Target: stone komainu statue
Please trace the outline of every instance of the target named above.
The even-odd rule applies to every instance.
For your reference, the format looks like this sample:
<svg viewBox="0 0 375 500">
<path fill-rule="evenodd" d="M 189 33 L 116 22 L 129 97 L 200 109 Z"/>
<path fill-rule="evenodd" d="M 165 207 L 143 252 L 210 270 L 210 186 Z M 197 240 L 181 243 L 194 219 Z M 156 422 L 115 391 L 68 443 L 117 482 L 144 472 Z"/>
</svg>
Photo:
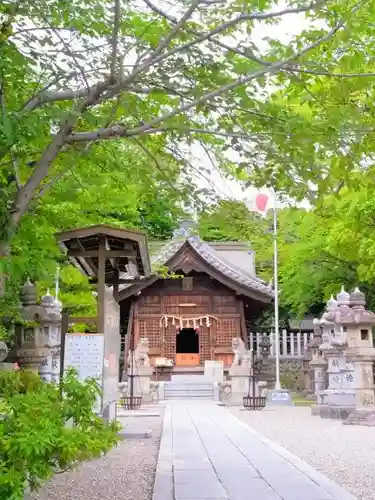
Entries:
<svg viewBox="0 0 375 500">
<path fill-rule="evenodd" d="M 134 352 L 134 362 L 135 366 L 150 366 L 150 360 L 148 355 L 149 349 L 149 342 L 147 338 L 141 338 Z M 132 355 L 131 351 L 129 351 L 128 362 L 129 367 L 131 364 L 131 355 Z"/>
<path fill-rule="evenodd" d="M 250 351 L 247 350 L 244 342 L 241 337 L 237 337 L 232 339 L 232 348 L 234 355 L 232 366 L 245 366 L 250 367 L 251 361 Z"/>
</svg>

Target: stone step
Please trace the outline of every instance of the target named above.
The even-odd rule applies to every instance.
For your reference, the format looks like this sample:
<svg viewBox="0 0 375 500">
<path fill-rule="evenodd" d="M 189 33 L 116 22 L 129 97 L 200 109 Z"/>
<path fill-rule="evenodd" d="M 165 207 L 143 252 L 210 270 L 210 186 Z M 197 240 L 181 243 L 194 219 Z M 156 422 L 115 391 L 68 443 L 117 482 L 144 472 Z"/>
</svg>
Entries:
<svg viewBox="0 0 375 500">
<path fill-rule="evenodd" d="M 212 397 L 204 396 L 206 397 L 190 395 L 183 394 L 181 395 L 167 396 L 164 398 L 168 401 L 175 400 L 190 400 L 209 401 L 213 401 L 215 397 L 211 396 Z"/>
<path fill-rule="evenodd" d="M 198 375 L 192 374 L 189 374 L 185 375 L 172 375 L 171 378 L 171 382 L 173 383 L 177 382 L 178 383 L 207 383 L 207 379 L 202 374 Z"/>
<path fill-rule="evenodd" d="M 176 396 L 182 396 L 182 395 L 198 397 L 213 397 L 214 392 L 204 392 L 186 391 L 177 391 L 173 392 L 166 392 L 164 393 L 166 398 Z"/>
<path fill-rule="evenodd" d="M 175 392 L 196 392 L 197 394 L 209 392 L 214 392 L 212 388 L 213 387 L 207 387 L 203 389 L 198 389 L 194 387 L 166 387 L 163 392 L 167 392 L 171 394 Z"/>
<path fill-rule="evenodd" d="M 211 385 L 199 385 L 201 386 L 193 385 L 180 385 L 174 384 L 172 385 L 165 385 L 165 391 L 187 390 L 194 390 L 198 392 L 203 391 L 213 391 L 213 387 L 211 383 Z"/>
<path fill-rule="evenodd" d="M 203 381 L 199 380 L 198 382 L 192 378 L 188 379 L 178 380 L 178 379 L 171 382 L 166 382 L 164 390 L 165 398 L 166 400 L 177 399 L 184 399 L 209 400 L 214 400 L 214 388 L 212 382 L 208 382 L 204 378 Z"/>
<path fill-rule="evenodd" d="M 172 389 L 174 389 L 176 387 L 187 388 L 191 387 L 198 390 L 198 391 L 202 389 L 213 389 L 212 384 L 178 384 L 170 382 L 168 382 L 165 384 L 165 388 L 169 387 Z"/>
</svg>

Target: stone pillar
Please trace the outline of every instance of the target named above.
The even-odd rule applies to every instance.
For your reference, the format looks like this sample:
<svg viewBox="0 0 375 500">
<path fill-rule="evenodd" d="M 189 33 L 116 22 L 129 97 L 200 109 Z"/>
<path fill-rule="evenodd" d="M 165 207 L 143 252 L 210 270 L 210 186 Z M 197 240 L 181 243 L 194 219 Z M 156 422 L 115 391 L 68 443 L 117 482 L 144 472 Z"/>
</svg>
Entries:
<svg viewBox="0 0 375 500">
<path fill-rule="evenodd" d="M 324 358 L 322 350 L 320 348 L 322 342 L 322 338 L 320 326 L 316 324 L 316 328 L 314 332 L 314 337 L 308 345 L 308 347 L 311 353 L 311 359 L 309 366 L 312 373 L 313 390 L 316 402 L 320 403 L 322 402 L 321 395 L 327 387 L 327 360 Z M 314 415 L 320 415 L 319 405 L 315 404 L 311 406 L 311 413 Z"/>
<path fill-rule="evenodd" d="M 373 366 L 375 359 L 375 349 L 373 343 L 372 329 L 375 324 L 375 314 L 365 309 L 365 296 L 358 288 L 351 294 L 352 316 L 352 321 L 346 323 L 347 334 L 348 338 L 348 344 L 346 355 L 353 369 L 350 374 L 349 381 L 353 388 L 355 395 L 355 410 L 352 412 L 344 423 L 351 425 L 356 425 L 375 426 L 375 400 L 373 374 Z"/>
<path fill-rule="evenodd" d="M 102 398 L 102 412 L 104 417 L 112 422 L 116 417 L 116 406 L 120 396 L 119 387 L 120 375 L 119 371 L 121 346 L 120 325 L 120 307 L 111 290 L 104 289 L 104 294 L 103 310 L 104 318 L 104 348 Z"/>
<path fill-rule="evenodd" d="M 17 325 L 16 330 L 17 355 L 22 365 L 29 369 L 38 372 L 42 379 L 49 382 L 59 382 L 60 366 L 61 324 L 61 303 L 56 300 L 48 293 L 42 298 L 40 304 L 37 303 L 36 287 L 28 280 L 23 287 L 21 293 L 22 306 L 21 313 L 24 319 L 24 324 Z"/>
</svg>

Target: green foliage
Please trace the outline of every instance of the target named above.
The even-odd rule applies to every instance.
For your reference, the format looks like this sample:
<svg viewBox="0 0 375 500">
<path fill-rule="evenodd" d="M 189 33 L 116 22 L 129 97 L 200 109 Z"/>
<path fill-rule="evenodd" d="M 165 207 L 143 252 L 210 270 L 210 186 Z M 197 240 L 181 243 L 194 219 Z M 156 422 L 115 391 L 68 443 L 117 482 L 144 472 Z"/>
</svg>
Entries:
<svg viewBox="0 0 375 500">
<path fill-rule="evenodd" d="M 375 204 L 373 200 L 374 185 L 372 168 L 353 179 L 356 185 L 342 190 L 339 195 L 324 197 L 316 208 L 308 209 L 288 207 L 278 210 L 278 229 L 279 275 L 281 316 L 292 314 L 299 316 L 307 313 L 320 314 L 326 301 L 331 294 L 337 294 L 343 284 L 348 290 L 358 286 L 366 293 L 369 307 L 375 309 L 375 268 L 374 264 L 375 242 L 372 229 L 375 221 Z M 224 201 L 201 214 L 199 231 L 203 238 L 209 240 L 227 240 L 248 241 L 256 255 L 257 273 L 267 281 L 273 277 L 273 264 L 272 223 L 270 219 L 263 219 L 249 213 L 242 203 L 234 201 Z"/>
<path fill-rule="evenodd" d="M 94 315 L 96 311 L 96 302 L 92 295 L 93 290 L 89 285 L 87 279 L 62 258 L 55 239 L 56 232 L 86 225 L 104 223 L 126 228 L 137 228 L 144 229 L 150 237 L 163 240 L 170 238 L 184 212 L 181 202 L 183 198 L 188 206 L 189 199 L 194 200 L 194 190 L 190 189 L 188 194 L 178 179 L 179 169 L 170 158 L 168 183 L 161 174 L 148 165 L 146 158 L 140 154 L 134 159 L 136 152 L 134 147 L 124 148 L 111 144 L 96 147 L 91 158 L 76 163 L 74 171 L 70 171 L 54 185 L 25 217 L 12 241 L 11 256 L 9 260 L 10 278 L 8 282 L 8 293 L 1 300 L 0 315 L 15 317 L 18 313 L 17 295 L 20 284 L 28 277 L 38 282 L 41 293 L 45 292 L 48 287 L 53 289 L 57 264 L 61 269 L 60 275 L 61 283 L 60 299 L 72 315 Z"/>
<path fill-rule="evenodd" d="M 280 380 L 282 387 L 290 390 L 294 392 L 297 392 L 301 390 L 305 387 L 303 372 L 300 366 L 288 363 L 282 363 L 281 367 Z"/>
<path fill-rule="evenodd" d="M 111 163 L 116 163 L 122 145 L 131 146 L 134 153 L 129 164 L 137 164 L 138 155 L 146 156 L 151 167 L 170 181 L 170 160 L 181 169 L 186 186 L 191 186 L 196 170 L 204 173 L 200 160 L 193 162 L 190 146 L 199 144 L 224 172 L 256 184 L 271 184 L 302 197 L 306 193 L 309 182 L 315 182 L 322 193 L 336 188 L 338 179 L 349 181 L 349 174 L 371 155 L 372 78 L 360 76 L 373 70 L 371 35 L 368 31 L 375 0 L 364 2 L 331 0 L 306 6 L 289 0 L 281 12 L 277 0 L 221 3 L 200 3 L 188 15 L 186 2 L 173 3 L 168 0 L 159 9 L 152 2 L 120 1 L 119 17 L 114 16 L 111 0 L 92 0 L 65 2 L 54 0 L 5 1 L 0 5 L 0 77 L 1 99 L 0 138 L 0 241 L 10 241 L 27 211 L 56 179 L 85 162 L 96 161 L 100 139 L 113 139 L 117 149 Z M 299 8 L 301 12 L 301 32 L 282 43 L 278 38 L 278 26 Z M 267 38 L 261 30 L 271 24 L 276 28 Z M 163 230 L 164 221 L 159 221 L 152 230 Z M 150 196 L 149 200 L 159 206 L 159 199 Z M 344 28 L 329 32 L 338 23 Z M 338 75 L 344 71 L 349 73 L 348 79 Z M 234 150 L 240 159 L 230 160 Z"/>
<path fill-rule="evenodd" d="M 73 370 L 67 374 L 62 383 L 63 398 L 60 397 L 59 386 L 43 382 L 37 375 L 27 371 L 0 372 L 0 400 L 1 404 L 0 435 L 0 498 L 10 500 L 23 500 L 25 488 L 37 489 L 43 482 L 55 473 L 59 473 L 76 466 L 83 461 L 98 457 L 112 448 L 117 442 L 117 426 L 115 422 L 107 423 L 93 412 L 93 405 L 101 391 L 95 380 L 88 380 L 82 383 L 78 381 Z"/>
<path fill-rule="evenodd" d="M 359 173 L 373 164 L 374 50 L 371 31 L 375 0 L 365 2 L 333 0 L 306 6 L 303 2 L 286 1 L 282 13 L 276 0 L 199 3 L 194 13 L 186 16 L 187 2 L 174 3 L 167 0 L 158 8 L 152 2 L 120 1 L 120 15 L 115 18 L 112 1 L 4 0 L 0 6 L 0 316 L 12 319 L 17 315 L 17 288 L 27 274 L 40 282 L 42 291 L 52 283 L 57 261 L 61 259 L 53 237 L 54 231 L 91 223 L 108 222 L 122 226 L 145 228 L 151 237 L 161 239 L 170 236 L 183 210 L 202 210 L 202 193 L 194 187 L 197 175 L 207 174 L 197 146 L 221 171 L 251 185 L 270 185 L 299 199 L 307 197 L 315 206 L 337 193 L 344 188 L 357 189 L 361 179 Z M 323 244 L 336 248 L 326 231 L 326 223 L 316 211 L 312 217 L 280 213 L 280 247 L 287 265 L 281 272 L 284 302 L 299 312 L 322 300 L 337 278 L 349 283 L 358 278 L 347 268 L 345 255 L 342 264 L 318 253 Z M 241 222 L 244 207 L 237 207 L 229 233 L 205 226 L 212 239 L 249 239 L 260 253 L 261 275 L 268 279 L 272 275 L 270 236 L 263 233 L 263 221 Z M 62 300 L 74 314 L 92 313 L 94 306 L 90 288 L 62 263 Z M 301 31 L 280 40 L 280 29 L 289 12 L 300 8 Z M 369 284 L 374 260 L 357 266 L 360 280 Z M 297 243 L 283 245 L 284 237 L 298 232 Z M 308 255 L 314 266 L 303 265 L 302 255 Z M 306 273 L 314 268 L 311 287 Z M 4 278 L 8 277 L 7 292 L 4 296 Z M 315 232 L 313 240 L 304 230 Z M 296 285 L 303 276 L 305 285 Z"/>
</svg>

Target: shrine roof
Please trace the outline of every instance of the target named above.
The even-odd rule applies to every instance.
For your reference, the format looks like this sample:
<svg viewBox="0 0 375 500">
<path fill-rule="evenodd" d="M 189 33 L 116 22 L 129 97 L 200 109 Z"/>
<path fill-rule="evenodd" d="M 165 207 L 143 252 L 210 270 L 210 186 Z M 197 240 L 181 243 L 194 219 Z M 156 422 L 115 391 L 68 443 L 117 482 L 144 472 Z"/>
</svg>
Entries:
<svg viewBox="0 0 375 500">
<path fill-rule="evenodd" d="M 122 273 L 127 275 L 130 262 L 134 265 L 135 269 L 134 274 L 139 274 L 145 276 L 149 276 L 151 270 L 149 256 L 146 234 L 142 231 L 131 229 L 123 229 L 116 226 L 112 226 L 104 224 L 77 228 L 62 232 L 56 234 L 56 238 L 61 249 L 66 252 L 69 259 L 83 274 L 87 275 L 90 279 L 94 279 L 98 277 L 98 270 L 99 248 L 101 244 L 105 247 L 105 280 L 107 284 L 116 277 L 117 270 Z"/>
<path fill-rule="evenodd" d="M 222 253 L 222 248 L 226 250 L 232 249 L 234 255 L 239 254 L 242 250 L 242 257 L 247 256 L 250 261 L 251 253 L 246 244 L 237 242 L 222 242 L 208 243 L 201 240 L 199 236 L 194 235 L 183 238 L 174 238 L 162 246 L 157 241 L 158 252 L 151 257 L 151 261 L 152 267 L 163 266 L 167 266 L 173 257 L 181 250 L 184 245 L 188 245 L 209 267 L 235 284 L 239 286 L 246 296 L 246 291 L 254 293 L 262 298 L 263 302 L 269 302 L 274 296 L 272 288 L 262 280 L 255 276 L 255 270 L 250 266 L 248 270 L 244 269 L 244 259 L 239 259 L 241 266 L 233 263 L 232 259 L 229 260 L 230 254 L 228 251 Z M 119 289 L 133 288 L 133 285 L 127 285 Z M 157 245 L 151 243 L 151 248 L 155 249 Z"/>
</svg>

